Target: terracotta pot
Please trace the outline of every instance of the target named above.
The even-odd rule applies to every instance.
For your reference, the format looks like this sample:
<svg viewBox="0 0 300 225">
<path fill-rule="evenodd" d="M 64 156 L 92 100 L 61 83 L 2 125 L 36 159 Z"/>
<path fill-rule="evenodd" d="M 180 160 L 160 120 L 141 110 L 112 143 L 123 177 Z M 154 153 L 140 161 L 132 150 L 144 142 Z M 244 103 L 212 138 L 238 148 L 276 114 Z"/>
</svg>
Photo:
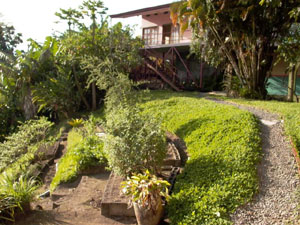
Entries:
<svg viewBox="0 0 300 225">
<path fill-rule="evenodd" d="M 140 207 L 137 203 L 133 203 L 135 213 L 138 224 L 139 225 L 158 225 L 161 220 L 163 216 L 163 208 L 161 199 L 160 198 L 157 202 L 158 206 L 157 205 L 157 210 L 149 210 L 143 207 Z"/>
</svg>

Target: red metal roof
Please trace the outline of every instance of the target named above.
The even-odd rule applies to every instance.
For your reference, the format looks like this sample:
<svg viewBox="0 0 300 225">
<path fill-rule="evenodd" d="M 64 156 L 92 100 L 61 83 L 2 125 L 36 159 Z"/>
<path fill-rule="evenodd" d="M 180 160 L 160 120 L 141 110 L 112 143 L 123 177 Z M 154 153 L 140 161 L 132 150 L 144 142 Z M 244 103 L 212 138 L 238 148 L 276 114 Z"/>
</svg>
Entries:
<svg viewBox="0 0 300 225">
<path fill-rule="evenodd" d="M 131 11 L 118 14 L 110 15 L 111 18 L 126 18 L 134 16 L 144 15 L 154 13 L 158 10 L 160 11 L 164 9 L 168 11 L 169 11 L 170 5 L 173 3 L 167 3 L 169 4 L 160 5 L 152 7 L 145 8 Z"/>
</svg>

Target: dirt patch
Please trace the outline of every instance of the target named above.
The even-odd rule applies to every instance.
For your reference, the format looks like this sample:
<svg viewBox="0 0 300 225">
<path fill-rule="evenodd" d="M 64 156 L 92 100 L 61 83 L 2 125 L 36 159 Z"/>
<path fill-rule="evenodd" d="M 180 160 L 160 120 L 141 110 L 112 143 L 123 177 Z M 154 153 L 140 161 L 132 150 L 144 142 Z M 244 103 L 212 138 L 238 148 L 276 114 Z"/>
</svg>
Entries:
<svg viewBox="0 0 300 225">
<path fill-rule="evenodd" d="M 35 225 L 58 224 L 64 224 L 79 225 L 83 224 L 87 225 L 100 224 L 135 224 L 135 218 L 118 217 L 108 218 L 101 215 L 101 208 L 100 210 L 101 199 L 105 186 L 111 172 L 104 172 L 100 174 L 79 177 L 75 182 L 61 186 L 55 191 L 51 197 L 35 202 L 32 206 L 34 209 L 28 216 L 21 221 L 16 222 L 17 225 Z"/>
</svg>

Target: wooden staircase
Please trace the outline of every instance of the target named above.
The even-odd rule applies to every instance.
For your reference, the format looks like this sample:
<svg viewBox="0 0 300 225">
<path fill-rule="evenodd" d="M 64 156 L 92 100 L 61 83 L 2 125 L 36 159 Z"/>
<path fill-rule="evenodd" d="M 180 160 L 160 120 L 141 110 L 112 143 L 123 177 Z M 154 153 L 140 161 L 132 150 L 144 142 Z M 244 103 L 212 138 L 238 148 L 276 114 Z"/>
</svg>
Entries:
<svg viewBox="0 0 300 225">
<path fill-rule="evenodd" d="M 145 65 L 157 75 L 166 83 L 173 89 L 176 91 L 181 91 L 181 86 L 179 81 L 180 81 L 177 75 L 174 71 L 173 68 L 166 67 L 165 65 L 160 65 L 155 61 L 147 57 L 144 58 L 145 62 Z"/>
</svg>

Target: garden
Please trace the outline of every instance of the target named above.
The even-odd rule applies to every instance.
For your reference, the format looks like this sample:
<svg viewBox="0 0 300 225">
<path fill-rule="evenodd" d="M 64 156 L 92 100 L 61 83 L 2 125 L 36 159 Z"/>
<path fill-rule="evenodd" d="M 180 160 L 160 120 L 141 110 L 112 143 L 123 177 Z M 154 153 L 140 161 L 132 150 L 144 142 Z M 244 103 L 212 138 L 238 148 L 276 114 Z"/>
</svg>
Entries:
<svg viewBox="0 0 300 225">
<path fill-rule="evenodd" d="M 298 200 L 295 193 L 299 185 L 295 160 L 289 150 L 293 144 L 298 153 L 300 148 L 300 107 L 298 103 L 272 100 L 266 100 L 266 77 L 272 66 L 270 55 L 274 53 L 289 63 L 288 71 L 292 80 L 298 69 L 297 51 L 287 56 L 286 51 L 296 43 L 282 34 L 299 34 L 296 22 L 298 15 L 294 1 L 288 1 L 284 4 L 266 1 L 228 4 L 223 1 L 184 1 L 171 5 L 172 18 L 183 27 L 191 26 L 195 35 L 191 53 L 224 71 L 224 90 L 240 98 L 213 96 L 204 97 L 198 92 L 159 90 L 149 90 L 129 79 L 130 71 L 144 62 L 139 51 L 145 45 L 140 37 L 134 37 L 132 28 L 124 27 L 121 23 L 111 26 L 106 16 L 106 9 L 101 1 L 88 0 L 76 9 L 61 9 L 56 14 L 60 21 L 68 24 L 68 29 L 60 36 L 48 36 L 42 44 L 31 40 L 27 51 L 16 50 L 17 43 L 22 42 L 21 34 L 16 34 L 13 27 L 0 22 L 0 133 L 0 224 L 32 225 L 45 223 L 56 224 L 137 224 L 141 225 L 174 224 L 244 224 L 238 219 L 243 209 L 254 225 L 260 219 L 249 213 L 264 193 L 282 191 L 274 199 L 289 192 L 286 212 L 270 213 L 269 221 L 264 218 L 264 224 L 271 222 L 296 224 L 299 219 Z M 133 209 L 135 217 L 115 216 L 103 216 L 105 194 L 113 191 Z M 270 19 L 270 10 L 275 14 L 267 25 L 280 21 L 282 15 L 287 16 L 284 25 L 269 36 L 269 31 L 254 26 L 245 28 L 247 23 L 254 24 L 255 13 L 261 13 L 259 19 Z M 169 152 L 170 136 L 176 137 L 180 144 L 171 141 L 171 145 L 178 149 L 181 165 L 165 166 Z M 211 37 L 211 46 L 200 49 L 199 44 Z M 294 92 L 289 92 L 288 101 L 298 99 Z M 118 184 L 116 190 L 108 189 L 110 181 Z M 274 179 L 273 174 L 281 171 L 282 176 L 278 181 Z M 199 23 L 207 33 L 200 38 Z M 231 21 L 225 29 L 217 17 L 223 21 Z M 268 156 L 280 158 L 285 162 L 276 167 L 277 159 Z M 273 53 L 262 54 L 262 49 L 273 49 Z M 266 118 L 276 121 L 271 125 L 265 122 Z M 182 18 L 190 16 L 190 25 Z M 274 142 L 275 135 L 281 144 Z M 214 7 L 221 7 L 217 14 Z M 281 206 L 276 201 L 274 208 Z M 83 20 L 89 20 L 89 27 Z M 278 42 L 278 49 L 273 48 Z M 234 28 L 237 23 L 239 31 Z M 244 35 L 240 38 L 241 29 Z M 291 79 L 291 89 L 294 84 Z"/>
</svg>

